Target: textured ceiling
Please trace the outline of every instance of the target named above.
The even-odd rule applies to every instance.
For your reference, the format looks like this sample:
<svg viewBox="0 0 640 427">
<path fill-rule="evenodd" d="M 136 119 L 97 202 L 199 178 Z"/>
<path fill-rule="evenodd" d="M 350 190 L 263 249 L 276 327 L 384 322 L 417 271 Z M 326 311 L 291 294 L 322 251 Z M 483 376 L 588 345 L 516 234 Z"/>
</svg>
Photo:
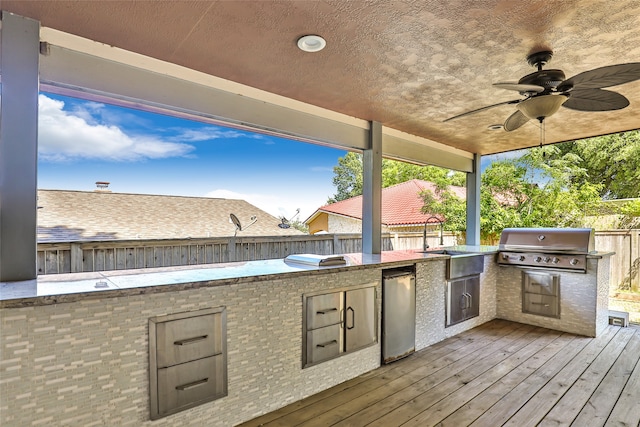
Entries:
<svg viewBox="0 0 640 427">
<path fill-rule="evenodd" d="M 180 65 L 362 119 L 378 121 L 389 127 L 471 152 L 487 154 L 538 145 L 540 132 L 534 120 L 514 132 L 490 131 L 487 126 L 503 122 L 516 108 L 508 104 L 444 123 L 448 117 L 491 104 L 520 98 L 519 93 L 493 87 L 493 82 L 514 81 L 534 71 L 526 62 L 527 54 L 551 48 L 555 55 L 547 68 L 561 68 L 567 77 L 601 66 L 640 61 L 640 0 L 503 0 L 265 1 L 22 1 L 2 0 L 1 9 L 42 21 L 42 25 Z M 546 120 L 546 143 L 550 143 L 640 128 L 640 80 L 611 88 L 627 97 L 632 102 L 626 109 L 610 112 L 579 112 L 564 108 Z M 328 41 L 325 50 L 314 54 L 298 51 L 296 40 L 304 34 L 320 34 Z"/>
</svg>

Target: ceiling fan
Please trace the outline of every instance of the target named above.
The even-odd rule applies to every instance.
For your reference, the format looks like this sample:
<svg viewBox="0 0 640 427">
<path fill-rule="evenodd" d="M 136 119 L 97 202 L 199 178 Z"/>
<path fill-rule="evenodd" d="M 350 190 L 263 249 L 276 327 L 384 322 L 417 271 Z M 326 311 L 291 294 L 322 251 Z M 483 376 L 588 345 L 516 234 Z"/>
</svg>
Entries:
<svg viewBox="0 0 640 427">
<path fill-rule="evenodd" d="M 493 83 L 496 87 L 519 92 L 524 98 L 497 103 L 473 110 L 448 118 L 445 122 L 503 105 L 511 104 L 516 105 L 517 110 L 506 119 L 503 126 L 506 131 L 512 131 L 518 129 L 530 120 L 538 120 L 541 124 L 546 117 L 553 115 L 561 107 L 582 111 L 608 111 L 622 109 L 629 105 L 629 100 L 619 93 L 602 89 L 607 87 L 619 85 L 640 79 L 640 62 L 627 63 L 601 67 L 580 73 L 566 80 L 563 70 L 556 69 L 543 70 L 543 66 L 549 62 L 553 55 L 553 51 L 541 51 L 527 56 L 527 62 L 532 66 L 537 67 L 537 71 L 521 78 L 516 82 L 505 82 Z"/>
</svg>

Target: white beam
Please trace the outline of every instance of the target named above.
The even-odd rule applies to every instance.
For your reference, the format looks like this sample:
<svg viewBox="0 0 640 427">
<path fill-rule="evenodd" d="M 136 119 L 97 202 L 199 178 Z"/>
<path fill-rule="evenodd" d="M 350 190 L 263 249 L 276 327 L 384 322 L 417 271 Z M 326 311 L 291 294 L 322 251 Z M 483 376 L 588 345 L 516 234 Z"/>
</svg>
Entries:
<svg viewBox="0 0 640 427">
<path fill-rule="evenodd" d="M 383 126 L 382 133 L 382 151 L 384 157 L 423 165 L 431 165 L 464 172 L 469 172 L 473 171 L 473 153 L 471 153 L 423 138 L 389 128 Z"/>
</svg>

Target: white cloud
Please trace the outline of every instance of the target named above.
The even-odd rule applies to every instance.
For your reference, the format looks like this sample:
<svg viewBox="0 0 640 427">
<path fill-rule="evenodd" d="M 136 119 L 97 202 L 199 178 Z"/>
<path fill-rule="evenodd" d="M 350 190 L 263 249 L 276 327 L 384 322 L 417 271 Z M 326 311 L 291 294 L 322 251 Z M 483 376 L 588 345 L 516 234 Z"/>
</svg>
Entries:
<svg viewBox="0 0 640 427">
<path fill-rule="evenodd" d="M 75 113 L 64 110 L 64 102 L 52 99 L 44 95 L 39 95 L 39 134 L 38 139 L 40 159 L 50 161 L 63 161 L 81 159 L 96 159 L 118 161 L 133 161 L 183 156 L 194 150 L 194 146 L 182 143 L 167 142 L 151 136 L 144 136 L 128 135 L 115 125 L 99 124 L 91 113 L 102 108 L 96 103 L 88 103 L 84 110 L 79 110 Z"/>
<path fill-rule="evenodd" d="M 277 194 L 260 194 L 242 193 L 225 189 L 217 189 L 206 194 L 205 196 L 209 197 L 231 199 L 239 199 L 244 200 L 276 217 L 285 217 L 290 220 L 296 213 L 296 209 L 300 208 L 300 214 L 294 219 L 303 221 L 311 215 L 317 209 L 326 203 L 326 197 L 319 197 L 313 194 L 304 195 L 285 192 Z"/>
<path fill-rule="evenodd" d="M 179 129 L 179 133 L 171 139 L 183 141 L 194 142 L 206 141 L 218 139 L 248 138 L 253 139 L 264 139 L 262 135 L 230 129 L 213 126 L 209 126 L 196 129 Z"/>
<path fill-rule="evenodd" d="M 173 137 L 174 140 L 179 140 L 183 141 L 196 142 L 212 140 L 223 138 L 228 139 L 242 137 L 246 135 L 236 130 L 227 130 L 216 127 L 203 127 L 205 128 L 191 129 L 181 129 L 179 134 Z"/>
</svg>

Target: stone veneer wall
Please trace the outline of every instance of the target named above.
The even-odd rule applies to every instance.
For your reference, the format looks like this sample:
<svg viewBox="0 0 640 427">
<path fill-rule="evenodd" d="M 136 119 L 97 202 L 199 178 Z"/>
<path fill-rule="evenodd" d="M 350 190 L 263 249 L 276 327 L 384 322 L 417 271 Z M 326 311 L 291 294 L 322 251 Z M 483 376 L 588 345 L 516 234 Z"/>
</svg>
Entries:
<svg viewBox="0 0 640 427">
<path fill-rule="evenodd" d="M 375 345 L 305 369 L 301 369 L 302 293 L 372 283 L 377 287 L 377 306 L 380 311 L 380 269 L 367 269 L 340 273 L 314 274 L 262 282 L 253 282 L 172 292 L 99 299 L 88 299 L 74 303 L 0 310 L 1 345 L 0 350 L 0 426 L 70 425 L 89 426 L 230 426 L 271 411 L 378 367 L 380 363 L 380 344 Z M 227 306 L 228 378 L 228 396 L 153 422 L 149 421 L 148 362 L 148 317 L 220 306 Z"/>
<path fill-rule="evenodd" d="M 346 233 L 362 233 L 362 222 L 360 219 L 356 219 L 330 214 L 328 216 L 328 232 L 333 234 Z M 381 233 L 389 233 L 390 231 L 386 225 L 381 225 Z"/>
<path fill-rule="evenodd" d="M 603 332 L 608 325 L 609 319 L 609 304 L 610 278 L 611 268 L 610 264 L 611 260 L 611 256 L 606 256 L 601 259 L 592 261 L 597 266 L 597 270 L 596 274 L 597 278 L 597 300 L 596 305 L 597 309 L 596 316 L 596 334 L 598 335 Z"/>
<path fill-rule="evenodd" d="M 419 263 L 416 267 L 416 313 L 424 313 L 416 317 L 416 351 L 489 321 L 496 317 L 496 292 L 497 266 L 494 260 L 495 254 L 487 254 L 484 259 L 484 270 L 480 278 L 480 312 L 479 316 L 445 328 L 445 315 L 447 284 L 444 279 L 445 275 L 446 261 L 436 261 L 428 263 Z"/>
<path fill-rule="evenodd" d="M 548 328 L 593 337 L 603 330 L 608 323 L 609 256 L 601 259 L 593 258 L 587 259 L 587 274 L 560 272 L 560 319 L 522 313 L 522 269 L 511 267 L 500 268 L 498 280 L 498 310 L 497 317 L 504 319 Z"/>
</svg>

